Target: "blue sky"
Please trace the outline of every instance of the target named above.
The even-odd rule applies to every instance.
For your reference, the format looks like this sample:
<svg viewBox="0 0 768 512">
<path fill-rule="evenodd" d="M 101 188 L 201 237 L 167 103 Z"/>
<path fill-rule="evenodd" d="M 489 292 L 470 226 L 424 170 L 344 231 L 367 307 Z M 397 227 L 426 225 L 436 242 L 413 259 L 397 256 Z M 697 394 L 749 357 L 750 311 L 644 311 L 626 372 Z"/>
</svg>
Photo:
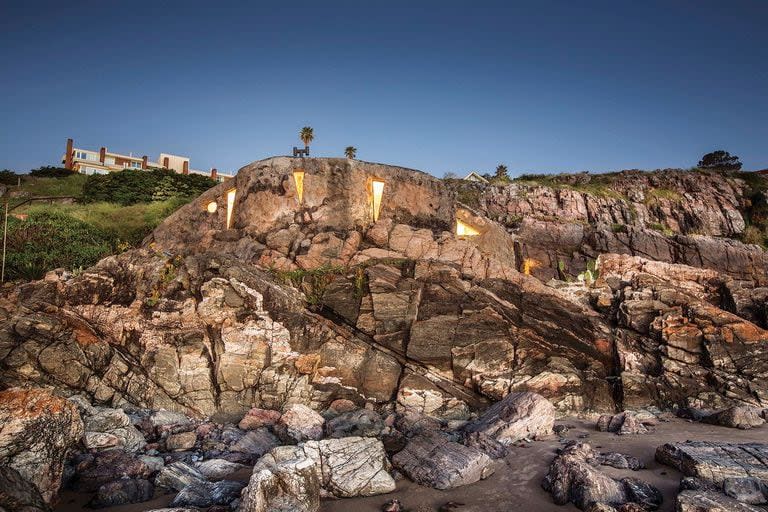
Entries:
<svg viewBox="0 0 768 512">
<path fill-rule="evenodd" d="M 0 5 L 0 168 L 23 170 L 58 161 L 68 136 L 80 146 L 155 156 L 161 151 L 191 156 L 193 168 L 235 170 L 251 161 L 289 152 L 302 125 L 315 127 L 314 156 L 341 156 L 346 145 L 357 146 L 359 159 L 419 168 L 441 177 L 445 172 L 487 171 L 504 162 L 513 174 L 525 172 L 604 171 L 631 168 L 691 167 L 707 150 L 724 149 L 741 157 L 746 169 L 768 168 L 768 1 L 581 1 L 491 2 L 442 0 L 438 2 L 117 2 L 3 1 Z"/>
</svg>

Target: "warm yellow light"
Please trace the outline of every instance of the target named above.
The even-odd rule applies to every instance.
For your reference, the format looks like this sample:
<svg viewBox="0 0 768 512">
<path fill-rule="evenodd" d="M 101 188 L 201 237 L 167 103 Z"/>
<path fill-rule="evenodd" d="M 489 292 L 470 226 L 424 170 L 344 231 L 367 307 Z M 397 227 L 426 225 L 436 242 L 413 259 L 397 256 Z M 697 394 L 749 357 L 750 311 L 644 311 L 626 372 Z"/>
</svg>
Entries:
<svg viewBox="0 0 768 512">
<path fill-rule="evenodd" d="M 213 202 L 208 203 L 207 207 L 207 211 L 210 213 L 215 213 L 217 210 L 218 206 L 216 202 L 215 201 L 211 201 Z"/>
<path fill-rule="evenodd" d="M 456 224 L 456 232 L 457 236 L 475 236 L 480 234 L 478 230 L 467 224 L 457 219 Z"/>
<path fill-rule="evenodd" d="M 236 193 L 236 189 L 230 189 L 227 193 L 227 209 L 226 226 L 228 230 L 231 226 L 232 218 L 234 206 L 235 197 Z"/>
<path fill-rule="evenodd" d="M 379 217 L 384 187 L 384 182 L 379 180 L 373 180 L 371 184 L 372 200 L 371 204 L 373 221 L 376 222 Z"/>
<path fill-rule="evenodd" d="M 304 175 L 305 173 L 303 169 L 296 169 L 293 173 L 294 180 L 297 192 L 298 200 L 299 204 L 303 204 L 303 193 Z"/>
</svg>

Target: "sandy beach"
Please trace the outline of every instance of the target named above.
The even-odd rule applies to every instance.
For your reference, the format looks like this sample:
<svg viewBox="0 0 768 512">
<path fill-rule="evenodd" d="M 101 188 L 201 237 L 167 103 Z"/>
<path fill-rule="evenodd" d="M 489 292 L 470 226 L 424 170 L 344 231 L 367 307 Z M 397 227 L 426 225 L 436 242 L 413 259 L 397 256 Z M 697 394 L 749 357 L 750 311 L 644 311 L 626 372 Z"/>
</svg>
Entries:
<svg viewBox="0 0 768 512">
<path fill-rule="evenodd" d="M 362 498 L 323 500 L 320 511 L 325 512 L 376 512 L 389 499 L 398 498 L 408 510 L 415 512 L 436 511 L 441 505 L 451 501 L 465 504 L 457 510 L 464 512 L 547 511 L 577 511 L 574 505 L 558 506 L 553 504 L 550 495 L 541 488 L 540 483 L 561 442 L 554 435 L 550 439 L 529 443 L 522 447 L 513 447 L 505 459 L 497 461 L 496 471 L 491 477 L 475 484 L 446 491 L 441 491 L 417 485 L 403 478 L 398 480 L 397 490 L 391 494 Z M 659 488 L 665 499 L 660 511 L 673 511 L 680 475 L 676 470 L 659 464 L 654 459 L 655 448 L 663 443 L 699 440 L 741 442 L 768 442 L 768 426 L 747 431 L 689 422 L 675 418 L 668 422 L 661 422 L 650 434 L 623 436 L 595 431 L 594 422 L 577 419 L 560 420 L 556 424 L 572 426 L 564 437 L 569 440 L 578 440 L 580 435 L 588 434 L 584 441 L 601 451 L 614 451 L 632 455 L 640 459 L 648 468 L 638 471 L 620 470 L 605 466 L 599 468 L 614 477 L 632 476 L 645 480 Z M 55 511 L 60 512 L 72 512 L 92 510 L 86 507 L 91 495 L 64 492 Z M 148 502 L 105 509 L 111 512 L 138 512 L 168 506 L 174 495 L 161 495 Z M 234 479 L 248 481 L 248 471 L 231 476 Z"/>
</svg>

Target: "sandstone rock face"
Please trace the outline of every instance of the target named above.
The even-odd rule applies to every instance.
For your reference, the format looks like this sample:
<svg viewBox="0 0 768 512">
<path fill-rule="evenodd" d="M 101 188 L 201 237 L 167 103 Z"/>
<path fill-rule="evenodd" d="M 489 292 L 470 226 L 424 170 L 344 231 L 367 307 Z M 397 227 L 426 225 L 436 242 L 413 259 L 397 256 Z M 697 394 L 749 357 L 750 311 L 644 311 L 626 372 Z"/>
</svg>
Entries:
<svg viewBox="0 0 768 512">
<path fill-rule="evenodd" d="M 57 495 L 60 485 L 64 462 L 68 452 L 83 437 L 83 424 L 75 405 L 42 389 L 26 389 L 14 388 L 0 391 L 0 466 L 6 466 L 14 470 L 13 478 L 16 482 L 19 477 L 35 486 L 45 503 L 50 503 Z M 29 495 L 30 491 L 25 490 L 22 494 Z M 17 492 L 9 488 L 9 493 Z"/>
<path fill-rule="evenodd" d="M 617 507 L 630 503 L 641 505 L 641 510 L 655 510 L 662 502 L 661 493 L 652 486 L 640 480 L 632 478 L 615 479 L 596 469 L 591 465 L 600 458 L 588 444 L 574 443 L 567 447 L 556 457 L 542 483 L 543 488 L 552 494 L 554 502 L 560 506 L 571 502 L 584 511 L 595 505 L 604 505 Z"/>
<path fill-rule="evenodd" d="M 650 261 L 636 257 L 607 255 L 599 258 L 600 277 L 592 290 L 597 302 L 607 303 L 610 311 L 615 311 L 618 323 L 616 345 L 624 408 L 644 407 L 653 402 L 662 407 L 670 407 L 674 404 L 703 409 L 723 409 L 730 405 L 768 406 L 768 389 L 762 376 L 768 368 L 768 331 L 734 314 L 715 306 L 722 301 L 720 291 L 727 278 L 713 271 Z"/>
<path fill-rule="evenodd" d="M 491 475 L 494 471 L 492 459 L 481 450 L 453 442 L 439 434 L 424 434 L 411 439 L 402 451 L 398 452 L 392 459 L 393 465 L 411 479 L 419 484 L 443 490 L 474 483 Z"/>
<path fill-rule="evenodd" d="M 541 436 L 551 434 L 555 418 L 555 408 L 549 401 L 537 394 L 529 392 L 522 392 L 518 393 L 511 393 L 501 400 L 493 405 L 475 422 L 467 426 L 467 432 L 478 432 L 488 436 L 503 444 L 511 444 L 525 438 L 531 439 Z"/>
<path fill-rule="evenodd" d="M 667 170 L 660 172 L 625 171 L 608 176 L 590 175 L 551 176 L 541 182 L 518 182 L 504 187 L 457 184 L 475 197 L 476 206 L 483 215 L 502 224 L 516 235 L 515 249 L 521 260 L 528 260 L 533 274 L 548 279 L 564 273 L 574 276 L 585 269 L 588 261 L 605 252 L 643 256 L 655 260 L 715 269 L 737 278 L 765 283 L 768 276 L 768 256 L 763 250 L 721 237 L 733 237 L 744 231 L 747 188 L 742 180 L 713 173 Z"/>
<path fill-rule="evenodd" d="M 767 406 L 766 375 L 766 251 L 726 238 L 743 230 L 744 184 L 731 177 L 675 172 L 618 175 L 610 193 L 600 189 L 601 178 L 572 177 L 551 187 L 517 183 L 506 188 L 489 187 L 465 193 L 420 172 L 349 160 L 273 158 L 243 167 L 236 179 L 213 188 L 166 220 L 141 248 L 108 258 L 77 276 L 53 273 L 44 281 L 21 285 L 0 300 L 0 386 L 56 386 L 66 394 L 81 394 L 100 406 L 165 409 L 159 417 L 178 413 L 238 422 L 255 432 L 274 421 L 251 409 L 282 411 L 296 403 L 320 412 L 337 400 L 379 404 L 396 401 L 399 412 L 410 410 L 441 421 L 463 421 L 511 393 L 534 392 L 551 401 L 558 416 L 677 405 L 721 410 L 734 405 Z M 84 439 L 90 449 L 128 448 L 129 439 L 113 431 L 90 430 Z M 539 279 L 573 276 L 585 268 L 588 260 L 598 260 L 593 277 L 549 286 Z M 372 180 L 384 180 L 384 195 L 379 219 L 374 222 L 370 201 Z M 304 200 L 300 205 L 292 173 L 300 167 L 305 171 Z M 231 225 L 226 226 L 228 190 L 235 189 Z M 677 234 L 671 235 L 648 227 L 664 223 Z M 477 234 L 458 234 L 459 220 Z M 220 205 L 214 214 L 207 211 L 210 201 Z M 668 263 L 685 262 L 698 268 Z"/>
<path fill-rule="evenodd" d="M 258 512 L 275 510 L 318 511 L 321 488 L 339 497 L 368 496 L 394 491 L 395 483 L 389 473 L 389 463 L 380 440 L 350 437 L 350 438 L 306 442 L 302 445 L 278 447 L 260 459 L 254 468 L 249 484 L 243 492 L 240 510 L 244 512 Z"/>
</svg>

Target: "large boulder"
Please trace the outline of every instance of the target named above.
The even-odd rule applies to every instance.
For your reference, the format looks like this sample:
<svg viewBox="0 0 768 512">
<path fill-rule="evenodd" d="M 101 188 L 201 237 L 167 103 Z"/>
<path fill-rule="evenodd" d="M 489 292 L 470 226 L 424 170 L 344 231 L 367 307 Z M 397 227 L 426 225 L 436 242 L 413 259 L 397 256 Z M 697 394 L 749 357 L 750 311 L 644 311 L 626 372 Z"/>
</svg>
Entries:
<svg viewBox="0 0 768 512">
<path fill-rule="evenodd" d="M 479 449 L 464 445 L 451 441 L 441 434 L 435 433 L 425 433 L 409 440 L 405 448 L 393 456 L 392 461 L 394 466 L 414 481 L 422 485 L 444 490 L 474 483 L 491 475 L 494 471 L 493 461 L 488 455 Z"/>
<path fill-rule="evenodd" d="M 511 444 L 525 438 L 531 439 L 552 433 L 555 417 L 555 409 L 551 402 L 540 395 L 530 392 L 513 392 L 486 410 L 477 420 L 466 427 L 468 433 L 480 432 L 504 444 Z"/>
<path fill-rule="evenodd" d="M 122 450 L 115 449 L 92 453 L 80 454 L 74 458 L 74 474 L 71 484 L 74 489 L 81 492 L 94 492 L 103 485 L 123 478 L 138 479 L 148 479 L 156 468 L 150 466 L 140 457 Z"/>
<path fill-rule="evenodd" d="M 85 432 L 84 443 L 87 449 L 95 450 L 119 448 L 134 453 L 144 448 L 147 444 L 145 438 L 131 422 L 130 417 L 121 409 L 115 409 L 100 407 L 91 407 L 83 416 Z"/>
<path fill-rule="evenodd" d="M 320 488 L 333 495 L 339 497 L 369 496 L 391 492 L 395 489 L 395 483 L 389 472 L 390 467 L 381 441 L 372 438 L 348 437 L 346 438 L 307 442 L 301 445 L 277 447 L 257 462 L 247 488 L 243 492 L 240 508 L 241 512 L 264 512 L 270 510 L 294 510 L 298 512 L 313 512 L 319 509 Z"/>
<path fill-rule="evenodd" d="M 595 505 L 605 505 L 613 507 L 619 507 L 628 503 L 636 503 L 646 510 L 654 510 L 660 506 L 662 499 L 660 491 L 647 483 L 634 478 L 624 478 L 617 480 L 595 468 L 594 464 L 598 463 L 599 457 L 588 444 L 574 443 L 563 449 L 550 466 L 541 486 L 551 494 L 556 505 L 564 505 L 571 502 L 581 509 L 586 511 Z"/>
<path fill-rule="evenodd" d="M 76 406 L 67 400 L 55 396 L 43 389 L 30 389 L 12 388 L 0 392 L 0 466 L 7 466 L 14 469 L 24 480 L 33 484 L 38 490 L 46 503 L 51 503 L 57 495 L 61 482 L 65 459 L 69 451 L 83 436 L 83 425 Z"/>
</svg>

